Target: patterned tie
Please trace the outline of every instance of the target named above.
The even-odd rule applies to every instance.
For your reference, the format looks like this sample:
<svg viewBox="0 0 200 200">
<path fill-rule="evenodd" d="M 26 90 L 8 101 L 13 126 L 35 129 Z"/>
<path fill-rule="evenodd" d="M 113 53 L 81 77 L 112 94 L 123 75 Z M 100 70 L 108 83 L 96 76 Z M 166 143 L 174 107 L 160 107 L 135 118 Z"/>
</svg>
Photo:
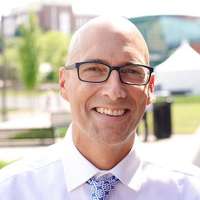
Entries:
<svg viewBox="0 0 200 200">
<path fill-rule="evenodd" d="M 115 185 L 119 182 L 119 178 L 118 180 L 115 176 L 109 176 L 107 174 L 97 178 L 93 177 L 86 182 L 91 185 L 91 194 L 92 192 L 91 199 L 94 200 L 107 200 L 109 195 L 110 191 L 114 189 Z"/>
</svg>

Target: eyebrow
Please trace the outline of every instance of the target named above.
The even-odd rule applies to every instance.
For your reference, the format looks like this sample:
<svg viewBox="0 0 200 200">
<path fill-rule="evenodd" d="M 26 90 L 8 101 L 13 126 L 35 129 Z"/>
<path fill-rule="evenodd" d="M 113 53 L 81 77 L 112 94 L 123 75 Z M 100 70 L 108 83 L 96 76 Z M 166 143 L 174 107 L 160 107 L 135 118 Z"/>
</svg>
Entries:
<svg viewBox="0 0 200 200">
<path fill-rule="evenodd" d="M 103 64 L 110 65 L 112 65 L 105 60 L 101 59 L 88 59 L 83 62 L 99 62 Z M 115 66 L 123 66 L 131 64 L 141 64 L 139 63 L 135 63 L 132 61 L 128 62 L 122 64 L 114 65 Z"/>
<path fill-rule="evenodd" d="M 100 63 L 109 65 L 109 64 L 106 60 L 100 59 L 88 59 L 83 62 L 100 62 Z"/>
</svg>

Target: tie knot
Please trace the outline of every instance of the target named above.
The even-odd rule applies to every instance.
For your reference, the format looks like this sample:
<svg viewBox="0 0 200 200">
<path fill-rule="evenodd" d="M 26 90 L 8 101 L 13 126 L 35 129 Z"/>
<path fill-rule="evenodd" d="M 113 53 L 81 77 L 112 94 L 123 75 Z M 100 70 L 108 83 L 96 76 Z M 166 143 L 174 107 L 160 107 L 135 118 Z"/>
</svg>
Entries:
<svg viewBox="0 0 200 200">
<path fill-rule="evenodd" d="M 119 179 L 112 175 L 113 176 L 106 175 L 104 175 L 100 177 L 93 177 L 86 182 L 91 185 L 92 196 L 92 200 L 106 200 L 111 190 L 113 190 L 115 186 L 119 181 Z"/>
</svg>

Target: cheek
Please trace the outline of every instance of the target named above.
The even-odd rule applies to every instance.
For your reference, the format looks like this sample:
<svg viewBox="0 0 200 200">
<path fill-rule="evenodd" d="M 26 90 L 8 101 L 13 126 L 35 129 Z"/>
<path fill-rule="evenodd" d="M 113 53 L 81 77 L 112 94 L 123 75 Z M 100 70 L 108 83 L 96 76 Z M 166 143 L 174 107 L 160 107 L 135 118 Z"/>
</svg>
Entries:
<svg viewBox="0 0 200 200">
<path fill-rule="evenodd" d="M 78 90 L 74 90 L 70 96 L 69 99 L 71 109 L 72 121 L 74 122 L 78 122 L 82 121 L 84 117 L 83 113 L 84 109 L 83 100 L 79 92 L 76 91 Z"/>
<path fill-rule="evenodd" d="M 78 112 L 78 115 L 83 115 L 83 113 L 87 112 L 89 108 L 89 103 L 91 99 L 95 96 L 96 92 L 96 88 L 87 83 L 81 82 L 78 83 L 80 84 L 74 84 L 69 90 L 70 95 L 69 96 L 69 100 L 71 107 L 71 111 L 73 112 L 75 111 L 77 115 Z"/>
<path fill-rule="evenodd" d="M 145 108 L 148 102 L 148 96 L 145 88 L 136 87 L 135 86 L 133 90 L 132 88 L 129 92 L 130 95 L 132 100 L 135 101 L 135 102 L 138 106 L 138 108 L 142 108 L 142 110 L 144 106 Z"/>
</svg>

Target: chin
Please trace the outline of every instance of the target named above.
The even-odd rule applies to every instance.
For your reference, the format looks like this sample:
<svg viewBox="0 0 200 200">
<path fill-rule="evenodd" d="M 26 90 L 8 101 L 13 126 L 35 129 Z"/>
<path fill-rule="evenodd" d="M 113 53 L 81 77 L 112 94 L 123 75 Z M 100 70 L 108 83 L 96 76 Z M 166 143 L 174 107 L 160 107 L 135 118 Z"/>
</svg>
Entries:
<svg viewBox="0 0 200 200">
<path fill-rule="evenodd" d="M 107 130 L 103 131 L 103 132 L 101 131 L 98 135 L 98 139 L 104 143 L 107 144 L 113 144 L 113 145 L 121 143 L 127 143 L 128 141 L 132 141 L 134 138 L 134 134 L 133 134 L 129 132 L 119 131 L 120 130 L 116 131 L 105 131 Z"/>
</svg>

